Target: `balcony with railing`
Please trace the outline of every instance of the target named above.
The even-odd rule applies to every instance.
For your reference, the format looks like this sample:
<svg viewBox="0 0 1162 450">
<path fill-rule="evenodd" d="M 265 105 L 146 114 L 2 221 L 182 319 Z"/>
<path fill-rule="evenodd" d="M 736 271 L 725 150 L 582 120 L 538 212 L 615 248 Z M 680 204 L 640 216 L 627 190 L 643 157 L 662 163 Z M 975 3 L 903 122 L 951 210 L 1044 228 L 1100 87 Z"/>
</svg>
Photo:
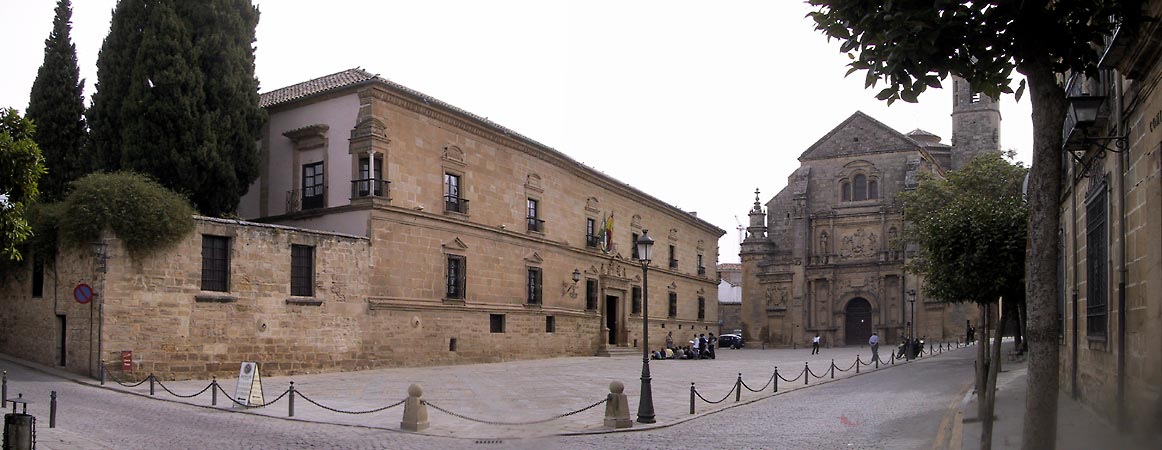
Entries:
<svg viewBox="0 0 1162 450">
<path fill-rule="evenodd" d="M 469 201 L 461 197 L 449 195 L 445 195 L 445 212 L 453 212 L 466 215 L 469 211 Z"/>
<path fill-rule="evenodd" d="M 600 237 L 596 235 L 586 235 L 586 247 L 593 248 L 599 247 Z"/>
<path fill-rule="evenodd" d="M 700 276 L 705 276 L 706 274 L 706 268 L 704 267 L 698 267 L 697 270 L 697 274 Z"/>
<path fill-rule="evenodd" d="M 286 196 L 286 213 L 292 213 L 305 210 L 323 208 L 325 204 L 326 187 L 312 187 L 304 190 L 296 189 L 287 191 Z"/>
<path fill-rule="evenodd" d="M 680 262 L 676 259 L 670 259 L 669 262 L 669 268 L 672 269 L 677 269 Z"/>
<path fill-rule="evenodd" d="M 351 198 L 353 199 L 374 197 L 379 198 L 387 198 L 389 193 L 389 186 L 390 182 L 386 180 L 374 178 L 354 180 L 351 183 Z"/>
<path fill-rule="evenodd" d="M 542 233 L 544 232 L 545 221 L 541 219 L 534 217 L 527 217 L 527 227 L 528 231 Z"/>
</svg>

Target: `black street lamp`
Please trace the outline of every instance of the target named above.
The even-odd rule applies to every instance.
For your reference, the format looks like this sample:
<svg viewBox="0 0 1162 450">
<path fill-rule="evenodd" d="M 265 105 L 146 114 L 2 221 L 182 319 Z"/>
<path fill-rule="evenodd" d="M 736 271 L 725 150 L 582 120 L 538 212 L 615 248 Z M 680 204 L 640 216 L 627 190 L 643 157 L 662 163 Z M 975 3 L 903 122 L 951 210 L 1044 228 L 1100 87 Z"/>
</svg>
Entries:
<svg viewBox="0 0 1162 450">
<path fill-rule="evenodd" d="M 909 297 L 909 301 L 911 304 L 911 318 L 910 322 L 911 328 L 911 336 L 914 340 L 916 334 L 915 333 L 915 307 L 916 293 L 915 289 L 909 289 L 907 293 Z"/>
<path fill-rule="evenodd" d="M 651 258 L 652 247 L 654 242 L 652 238 L 648 237 L 648 230 L 643 229 L 642 234 L 635 243 L 643 273 L 642 284 L 643 288 L 642 309 L 643 331 L 642 345 L 643 361 L 641 380 L 641 389 L 637 422 L 642 423 L 655 423 L 655 417 L 652 399 L 651 379 L 649 369 L 650 349 L 648 343 L 649 320 L 648 311 L 648 268 Z"/>
</svg>

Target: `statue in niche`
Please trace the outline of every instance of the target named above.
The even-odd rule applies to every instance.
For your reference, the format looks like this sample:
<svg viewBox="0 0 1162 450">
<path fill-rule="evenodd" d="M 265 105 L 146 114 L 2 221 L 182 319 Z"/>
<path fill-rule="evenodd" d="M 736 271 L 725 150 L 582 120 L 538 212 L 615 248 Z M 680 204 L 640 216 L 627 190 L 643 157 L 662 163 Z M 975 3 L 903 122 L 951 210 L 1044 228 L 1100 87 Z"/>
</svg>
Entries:
<svg viewBox="0 0 1162 450">
<path fill-rule="evenodd" d="M 829 237 L 827 231 L 820 232 L 819 243 L 819 256 L 828 256 Z"/>
</svg>

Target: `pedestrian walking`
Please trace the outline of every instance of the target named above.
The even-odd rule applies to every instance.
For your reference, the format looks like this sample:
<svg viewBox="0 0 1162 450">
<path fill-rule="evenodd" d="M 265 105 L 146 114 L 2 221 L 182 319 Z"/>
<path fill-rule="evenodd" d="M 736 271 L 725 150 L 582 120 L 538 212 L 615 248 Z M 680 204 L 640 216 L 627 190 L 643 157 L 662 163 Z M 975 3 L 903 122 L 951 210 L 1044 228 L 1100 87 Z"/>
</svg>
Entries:
<svg viewBox="0 0 1162 450">
<path fill-rule="evenodd" d="M 819 334 L 817 333 L 812 342 L 812 355 L 818 354 L 819 352 L 820 339 L 821 339 Z"/>
<path fill-rule="evenodd" d="M 877 333 L 873 332 L 868 342 L 872 352 L 872 357 L 873 361 L 879 361 L 878 351 L 879 343 L 879 339 Z"/>
</svg>

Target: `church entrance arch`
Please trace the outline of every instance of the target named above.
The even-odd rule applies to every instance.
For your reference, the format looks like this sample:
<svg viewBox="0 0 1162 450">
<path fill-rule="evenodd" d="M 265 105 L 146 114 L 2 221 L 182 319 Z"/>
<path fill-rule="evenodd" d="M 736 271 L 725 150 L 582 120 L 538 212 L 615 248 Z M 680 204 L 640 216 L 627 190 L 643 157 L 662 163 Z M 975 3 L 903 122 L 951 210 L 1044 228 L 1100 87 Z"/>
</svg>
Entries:
<svg viewBox="0 0 1162 450">
<path fill-rule="evenodd" d="M 845 309 L 845 331 L 846 345 L 861 345 L 866 344 L 872 333 L 872 308 L 870 303 L 864 298 L 858 297 L 849 301 Z"/>
</svg>

